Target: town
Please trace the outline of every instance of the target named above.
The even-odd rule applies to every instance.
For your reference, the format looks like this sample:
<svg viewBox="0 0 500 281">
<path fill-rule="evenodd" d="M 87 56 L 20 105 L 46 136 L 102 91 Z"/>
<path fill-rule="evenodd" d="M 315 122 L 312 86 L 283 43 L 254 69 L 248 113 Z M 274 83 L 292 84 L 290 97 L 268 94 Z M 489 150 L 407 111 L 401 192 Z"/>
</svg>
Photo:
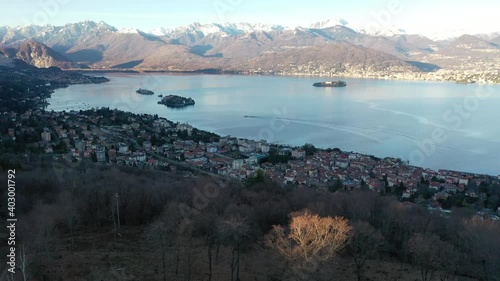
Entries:
<svg viewBox="0 0 500 281">
<path fill-rule="evenodd" d="M 496 220 L 500 219 L 500 200 L 497 194 L 500 187 L 500 177 L 444 170 L 436 171 L 413 166 L 400 159 L 392 158 L 379 159 L 373 156 L 352 152 L 345 152 L 338 149 L 318 149 L 309 143 L 301 147 L 272 144 L 265 141 L 251 140 L 228 136 L 223 137 L 197 129 L 188 124 L 175 123 L 155 115 L 138 115 L 117 110 L 104 108 L 84 111 L 50 112 L 37 109 L 28 110 L 24 113 L 4 112 L 0 115 L 2 133 L 0 147 L 2 154 L 9 153 L 21 154 L 25 157 L 49 156 L 54 160 L 65 160 L 71 163 L 92 161 L 100 165 L 123 165 L 140 168 L 150 168 L 168 171 L 183 170 L 190 176 L 200 173 L 229 178 L 245 182 L 256 182 L 266 177 L 282 186 L 305 186 L 332 191 L 358 189 L 375 191 L 381 194 L 395 195 L 409 205 L 418 204 L 432 211 L 438 211 L 446 215 L 452 207 L 473 207 L 480 215 Z"/>
</svg>

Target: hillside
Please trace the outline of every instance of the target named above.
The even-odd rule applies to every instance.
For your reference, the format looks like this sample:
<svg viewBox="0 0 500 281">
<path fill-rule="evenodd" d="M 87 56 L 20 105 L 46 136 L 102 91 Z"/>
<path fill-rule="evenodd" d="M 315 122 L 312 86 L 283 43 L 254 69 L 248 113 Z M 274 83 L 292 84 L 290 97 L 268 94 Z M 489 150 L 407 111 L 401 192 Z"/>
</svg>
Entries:
<svg viewBox="0 0 500 281">
<path fill-rule="evenodd" d="M 384 196 L 372 191 L 329 191 L 293 186 L 282 188 L 265 178 L 257 182 L 244 184 L 217 177 L 204 176 L 185 171 L 156 171 L 151 168 L 139 169 L 131 167 L 105 167 L 89 162 L 71 166 L 60 161 L 44 159 L 26 161 L 14 155 L 5 155 L 0 162 L 3 167 L 18 167 L 18 184 L 24 188 L 18 191 L 19 204 L 16 210 L 19 217 L 18 232 L 23 234 L 18 241 L 29 246 L 28 254 L 34 265 L 29 272 L 33 280 L 193 280 L 236 280 L 237 276 L 243 280 L 298 280 L 313 280 L 324 281 L 333 279 L 344 281 L 368 278 L 375 281 L 392 280 L 413 281 L 419 279 L 421 267 L 435 275 L 455 277 L 459 280 L 494 280 L 499 275 L 498 222 L 479 219 L 466 212 L 453 212 L 447 219 L 415 204 L 399 202 L 396 197 Z M 291 265 L 273 245 L 270 234 L 277 226 L 292 227 L 290 221 L 305 208 L 325 218 L 337 216 L 347 219 L 350 225 L 349 240 L 341 244 L 332 258 L 315 263 L 313 267 L 298 268 L 304 260 L 299 256 Z M 115 198 L 112 194 L 119 194 L 120 228 L 113 222 Z M 427 235 L 418 245 L 427 250 L 419 252 L 410 245 L 422 235 Z M 355 262 L 360 256 L 367 260 L 359 266 L 363 271 L 356 270 Z M 52 165 L 50 169 L 42 168 L 38 161 Z M 314 279 L 302 276 L 309 273 L 314 275 Z M 41 120 L 40 126 L 44 126 L 48 120 Z M 352 245 L 363 245 L 358 251 Z M 308 231 L 309 224 L 304 224 L 304 231 Z M 412 255 L 417 251 L 421 256 Z"/>
<path fill-rule="evenodd" d="M 158 28 L 148 32 L 132 28 L 120 30 L 103 22 L 86 21 L 57 26 L 0 27 L 0 46 L 8 56 L 12 56 L 11 52 L 22 47 L 22 52 L 16 56 L 33 65 L 42 66 L 55 65 L 64 68 L 74 68 L 84 65 L 94 69 L 122 69 L 187 71 L 206 69 L 216 69 L 220 71 L 257 72 L 261 69 L 269 73 L 290 73 L 310 75 L 329 75 L 333 73 L 349 75 L 411 79 L 423 79 L 454 80 L 465 72 L 479 80 L 494 82 L 500 68 L 500 53 L 498 33 L 462 36 L 436 41 L 417 34 L 407 34 L 402 30 L 394 27 L 383 32 L 371 33 L 353 27 L 344 20 L 328 20 L 305 27 L 289 27 L 278 25 L 242 23 L 204 24 L 197 23 L 173 29 Z M 44 45 L 33 47 L 33 40 Z"/>
<path fill-rule="evenodd" d="M 445 46 L 433 53 L 422 58 L 422 61 L 425 61 L 434 63 L 448 69 L 473 70 L 478 70 L 479 66 L 492 71 L 496 71 L 500 70 L 500 47 L 496 43 L 485 40 L 475 36 L 468 35 L 464 35 L 452 41 Z"/>
<path fill-rule="evenodd" d="M 22 43 L 17 49 L 11 48 L 6 50 L 10 57 L 19 59 L 29 64 L 39 68 L 57 67 L 64 68 L 79 68 L 82 66 L 73 62 L 44 44 L 35 41 L 27 40 Z"/>
</svg>

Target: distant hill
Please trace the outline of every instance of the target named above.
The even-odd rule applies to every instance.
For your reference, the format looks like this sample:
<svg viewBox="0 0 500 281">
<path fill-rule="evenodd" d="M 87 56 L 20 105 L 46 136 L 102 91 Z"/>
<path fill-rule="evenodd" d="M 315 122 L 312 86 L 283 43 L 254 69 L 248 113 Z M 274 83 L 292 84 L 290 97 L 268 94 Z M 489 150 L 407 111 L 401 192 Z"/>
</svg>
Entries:
<svg viewBox="0 0 500 281">
<path fill-rule="evenodd" d="M 463 35 L 453 40 L 435 52 L 425 57 L 420 59 L 424 61 L 430 61 L 446 69 L 473 70 L 479 71 L 500 69 L 500 46 L 494 42 L 483 39 L 476 36 L 468 35 Z"/>
<path fill-rule="evenodd" d="M 339 74 L 349 72 L 356 72 L 360 74 L 379 71 L 419 71 L 419 69 L 399 58 L 379 51 L 358 46 L 346 43 L 334 43 L 330 44 L 299 48 L 289 48 L 281 52 L 263 54 L 256 58 L 246 62 L 240 62 L 248 68 L 254 69 L 259 68 L 263 70 L 273 70 L 289 72 L 295 69 L 298 71 L 303 70 L 314 72 L 318 67 L 322 70 L 330 72 L 332 74 Z"/>
<path fill-rule="evenodd" d="M 447 46 L 442 49 L 440 53 L 448 55 L 463 55 L 465 54 L 470 55 L 476 53 L 494 54 L 498 53 L 499 47 L 495 44 L 478 37 L 470 35 L 462 35 L 462 36 L 454 40 Z"/>
<path fill-rule="evenodd" d="M 55 66 L 62 68 L 81 68 L 81 65 L 73 62 L 44 44 L 34 41 L 30 40 L 26 40 L 17 48 L 7 48 L 4 50 L 10 58 L 16 58 L 21 60 L 31 65 L 41 68 L 46 68 Z"/>
<path fill-rule="evenodd" d="M 436 41 L 417 34 L 407 34 L 401 29 L 393 27 L 383 31 L 369 32 L 358 28 L 341 19 L 332 19 L 301 27 L 289 27 L 278 25 L 242 23 L 204 24 L 197 23 L 173 29 L 159 28 L 146 32 L 132 28 L 120 30 L 103 22 L 86 21 L 58 26 L 46 26 L 0 27 L 0 47 L 7 56 L 20 58 L 30 64 L 38 66 L 57 66 L 63 68 L 75 68 L 85 66 L 96 69 L 177 70 L 219 69 L 244 72 L 259 69 L 269 71 L 301 71 L 295 66 L 300 65 L 300 69 L 308 69 L 310 74 L 326 68 L 326 72 L 372 70 L 402 73 L 408 71 L 412 72 L 459 69 L 477 71 L 500 68 L 499 35 L 495 33 L 476 35 L 464 35 L 451 39 Z"/>
</svg>

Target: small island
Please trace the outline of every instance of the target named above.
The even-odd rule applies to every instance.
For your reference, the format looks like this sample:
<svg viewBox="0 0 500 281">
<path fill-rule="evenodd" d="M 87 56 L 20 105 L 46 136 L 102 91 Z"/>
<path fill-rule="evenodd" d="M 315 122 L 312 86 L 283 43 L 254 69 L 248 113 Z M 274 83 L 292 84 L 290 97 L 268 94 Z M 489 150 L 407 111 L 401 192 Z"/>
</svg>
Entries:
<svg viewBox="0 0 500 281">
<path fill-rule="evenodd" d="M 158 102 L 158 104 L 162 104 L 168 106 L 166 107 L 171 107 L 178 108 L 188 106 L 195 105 L 195 101 L 191 98 L 187 98 L 175 95 L 170 95 L 163 97 L 161 101 Z"/>
<path fill-rule="evenodd" d="M 343 81 L 339 80 L 337 81 L 332 81 L 322 82 L 318 82 L 313 84 L 314 87 L 346 87 L 347 85 L 347 83 Z"/>
<path fill-rule="evenodd" d="M 154 95 L 154 92 L 152 91 L 140 88 L 140 89 L 137 90 L 136 93 L 142 95 Z"/>
</svg>

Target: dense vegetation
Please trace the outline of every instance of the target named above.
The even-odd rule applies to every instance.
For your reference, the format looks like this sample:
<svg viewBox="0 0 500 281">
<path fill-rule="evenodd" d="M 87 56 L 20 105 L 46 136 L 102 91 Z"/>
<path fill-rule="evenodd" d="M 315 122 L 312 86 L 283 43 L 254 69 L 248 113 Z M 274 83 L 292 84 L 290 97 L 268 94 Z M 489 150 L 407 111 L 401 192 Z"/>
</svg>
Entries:
<svg viewBox="0 0 500 281">
<path fill-rule="evenodd" d="M 108 82 L 109 80 L 104 77 L 92 77 L 73 72 L 63 72 L 60 68 L 54 67 L 41 69 L 29 66 L 19 61 L 14 61 L 16 67 L 10 67 L 0 66 L 0 112 L 11 111 L 22 113 L 26 111 L 43 107 L 46 105 L 45 99 L 48 98 L 54 89 L 66 87 L 72 84 L 83 84 Z"/>
<path fill-rule="evenodd" d="M 86 162 L 75 164 L 48 160 L 41 163 L 17 163 L 3 159 L 2 169 L 17 167 L 16 181 L 17 189 L 18 241 L 26 247 L 30 262 L 25 272 L 31 280 L 330 280 L 376 280 L 373 270 L 386 263 L 395 265 L 385 273 L 399 280 L 452 280 L 455 275 L 480 280 L 500 280 L 500 225 L 496 222 L 479 218 L 465 209 L 454 209 L 449 217 L 433 214 L 413 204 L 401 203 L 396 198 L 366 191 L 328 191 L 305 188 L 282 188 L 269 181 L 263 176 L 244 184 L 206 177 L 184 178 L 177 174 L 145 169 L 98 167 Z M 3 218 L 6 214 L 6 191 L 2 189 L 0 209 Z M 346 275 L 346 269 L 352 270 L 352 275 Z M 17 276 L 20 281 L 23 274 L 19 271 Z M 408 271 L 409 263 L 413 271 Z"/>
</svg>

